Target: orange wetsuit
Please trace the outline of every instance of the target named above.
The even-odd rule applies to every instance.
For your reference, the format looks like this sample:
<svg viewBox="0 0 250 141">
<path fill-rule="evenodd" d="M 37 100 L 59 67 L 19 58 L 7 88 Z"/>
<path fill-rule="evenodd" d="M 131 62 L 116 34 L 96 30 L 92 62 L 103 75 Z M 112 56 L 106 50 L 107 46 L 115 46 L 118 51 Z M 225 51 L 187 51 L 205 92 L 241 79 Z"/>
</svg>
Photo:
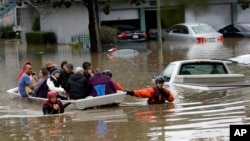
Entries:
<svg viewBox="0 0 250 141">
<path fill-rule="evenodd" d="M 123 91 L 124 90 L 122 86 L 117 82 L 113 81 L 113 82 L 115 86 L 116 90 L 120 90 Z"/>
<path fill-rule="evenodd" d="M 159 89 L 155 87 L 149 87 L 151 88 L 147 88 L 138 90 L 134 90 L 134 96 L 144 98 L 148 98 L 148 104 L 156 104 L 165 103 L 165 100 L 169 101 L 167 102 L 172 102 L 174 101 L 174 97 L 172 93 L 169 89 L 165 88 Z"/>
</svg>

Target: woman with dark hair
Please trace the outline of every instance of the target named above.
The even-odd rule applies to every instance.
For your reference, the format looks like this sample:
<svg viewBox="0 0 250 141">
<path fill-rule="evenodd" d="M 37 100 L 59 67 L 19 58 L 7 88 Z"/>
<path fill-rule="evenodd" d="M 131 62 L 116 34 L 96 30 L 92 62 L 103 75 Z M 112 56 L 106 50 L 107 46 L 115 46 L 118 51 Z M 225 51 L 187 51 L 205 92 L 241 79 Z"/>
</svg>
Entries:
<svg viewBox="0 0 250 141">
<path fill-rule="evenodd" d="M 66 66 L 66 64 L 69 62 L 65 60 L 61 62 L 61 69 L 64 70 Z"/>
<path fill-rule="evenodd" d="M 48 87 L 47 86 L 46 82 L 49 75 L 49 70 L 48 72 L 47 68 L 41 68 L 38 75 L 39 78 L 37 84 L 36 84 L 34 89 L 35 95 L 35 96 L 43 98 L 47 98 Z"/>
</svg>

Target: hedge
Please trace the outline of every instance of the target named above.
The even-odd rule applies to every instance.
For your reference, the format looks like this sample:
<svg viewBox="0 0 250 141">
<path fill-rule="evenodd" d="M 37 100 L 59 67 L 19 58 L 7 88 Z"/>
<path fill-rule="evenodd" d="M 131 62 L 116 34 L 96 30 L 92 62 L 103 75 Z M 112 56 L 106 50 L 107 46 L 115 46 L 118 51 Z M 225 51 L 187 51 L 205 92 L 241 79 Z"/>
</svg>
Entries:
<svg viewBox="0 0 250 141">
<path fill-rule="evenodd" d="M 57 42 L 55 34 L 52 32 L 38 31 L 34 31 L 36 32 L 27 32 L 26 34 L 26 38 L 27 44 L 57 44 Z"/>
</svg>

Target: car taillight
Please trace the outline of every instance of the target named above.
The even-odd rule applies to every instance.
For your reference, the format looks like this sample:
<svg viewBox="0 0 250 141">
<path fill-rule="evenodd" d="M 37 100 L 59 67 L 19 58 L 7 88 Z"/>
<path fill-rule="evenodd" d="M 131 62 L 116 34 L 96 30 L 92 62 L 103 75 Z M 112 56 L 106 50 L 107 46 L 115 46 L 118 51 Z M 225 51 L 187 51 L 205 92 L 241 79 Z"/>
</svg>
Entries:
<svg viewBox="0 0 250 141">
<path fill-rule="evenodd" d="M 199 43 L 205 43 L 206 42 L 206 38 L 202 37 L 198 37 L 196 39 L 198 44 Z"/>
<path fill-rule="evenodd" d="M 224 41 L 224 38 L 222 34 L 218 39 L 221 43 L 222 42 Z"/>
<path fill-rule="evenodd" d="M 151 31 L 148 33 L 154 34 L 157 32 L 153 30 L 149 30 Z"/>
<path fill-rule="evenodd" d="M 121 38 L 127 38 L 129 36 L 127 34 L 123 32 L 124 33 L 119 34 L 118 37 Z"/>
</svg>

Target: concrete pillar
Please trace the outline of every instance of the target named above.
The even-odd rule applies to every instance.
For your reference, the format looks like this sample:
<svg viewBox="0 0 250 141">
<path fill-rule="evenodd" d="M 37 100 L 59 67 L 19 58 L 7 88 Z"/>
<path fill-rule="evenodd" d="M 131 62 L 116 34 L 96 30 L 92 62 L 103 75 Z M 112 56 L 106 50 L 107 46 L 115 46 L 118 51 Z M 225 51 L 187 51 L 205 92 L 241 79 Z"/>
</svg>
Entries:
<svg viewBox="0 0 250 141">
<path fill-rule="evenodd" d="M 146 31 L 146 27 L 145 18 L 145 9 L 144 8 L 140 8 L 139 11 L 140 27 L 140 28 L 142 31 Z"/>
<path fill-rule="evenodd" d="M 237 10 L 237 3 L 236 2 L 232 2 L 231 5 L 231 20 L 232 24 L 236 24 L 237 22 L 237 13 L 238 15 Z"/>
</svg>

